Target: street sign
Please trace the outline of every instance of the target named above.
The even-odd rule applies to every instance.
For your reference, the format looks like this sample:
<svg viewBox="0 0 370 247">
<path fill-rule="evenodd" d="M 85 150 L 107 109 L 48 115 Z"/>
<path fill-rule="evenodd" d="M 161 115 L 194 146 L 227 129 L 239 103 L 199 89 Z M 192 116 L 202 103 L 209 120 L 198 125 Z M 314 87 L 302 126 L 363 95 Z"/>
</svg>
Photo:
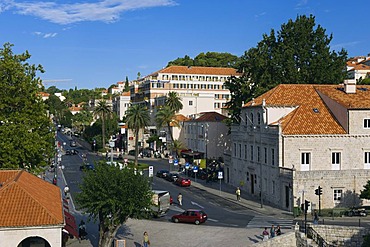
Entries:
<svg viewBox="0 0 370 247">
<path fill-rule="evenodd" d="M 173 163 L 173 159 L 169 159 L 169 162 L 170 164 Z"/>
<path fill-rule="evenodd" d="M 223 173 L 224 172 L 220 171 L 218 173 L 218 179 L 223 179 Z"/>
<path fill-rule="evenodd" d="M 154 169 L 154 167 L 153 166 L 149 166 L 149 177 L 153 177 Z"/>
<path fill-rule="evenodd" d="M 185 169 L 189 169 L 190 165 L 187 161 L 185 164 Z"/>
<path fill-rule="evenodd" d="M 174 162 L 174 166 L 177 166 L 179 164 L 178 161 L 179 163 L 178 159 L 175 159 Z"/>
<path fill-rule="evenodd" d="M 193 172 L 196 172 L 194 173 L 198 172 L 198 166 L 193 166 Z"/>
</svg>

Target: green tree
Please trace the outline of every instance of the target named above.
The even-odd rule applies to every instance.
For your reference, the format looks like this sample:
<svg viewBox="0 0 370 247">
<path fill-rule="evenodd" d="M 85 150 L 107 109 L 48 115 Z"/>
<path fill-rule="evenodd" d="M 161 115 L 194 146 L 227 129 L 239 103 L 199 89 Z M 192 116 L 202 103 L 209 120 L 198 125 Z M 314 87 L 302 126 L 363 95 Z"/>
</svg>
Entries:
<svg viewBox="0 0 370 247">
<path fill-rule="evenodd" d="M 119 167 L 107 165 L 103 162 L 96 166 L 96 170 L 87 172 L 82 181 L 80 186 L 81 192 L 77 195 L 76 200 L 79 208 L 89 215 L 89 219 L 99 223 L 99 247 L 110 247 L 113 239 L 121 225 L 129 218 L 139 219 L 148 217 L 148 208 L 150 208 L 152 195 L 147 178 L 137 173 L 136 175 L 132 169 L 125 168 L 120 171 Z"/>
<path fill-rule="evenodd" d="M 85 110 L 80 111 L 80 112 L 73 116 L 74 125 L 79 131 L 79 132 L 83 133 L 85 130 L 86 126 L 89 126 L 93 120 L 93 116 L 91 112 L 86 110 Z"/>
<path fill-rule="evenodd" d="M 166 99 L 165 104 L 167 106 L 171 109 L 176 113 L 183 109 L 183 105 L 180 98 L 176 92 L 174 91 L 170 91 Z"/>
<path fill-rule="evenodd" d="M 182 149 L 183 150 L 187 148 L 182 142 L 176 139 L 176 140 L 173 141 L 170 145 L 170 150 L 175 151 L 177 155 L 177 157 L 180 157 L 180 153 Z"/>
<path fill-rule="evenodd" d="M 103 149 L 105 146 L 105 136 L 106 128 L 105 126 L 106 118 L 111 116 L 112 112 L 112 110 L 111 108 L 105 100 L 100 100 L 102 101 L 99 101 L 94 111 L 94 116 L 99 116 L 102 122 L 102 141 Z"/>
<path fill-rule="evenodd" d="M 138 162 L 138 143 L 139 133 L 140 129 L 143 129 L 150 124 L 150 117 L 147 108 L 143 105 L 136 104 L 131 106 L 130 106 L 126 112 L 126 123 L 129 129 L 133 130 L 135 135 L 135 166 L 137 166 Z"/>
<path fill-rule="evenodd" d="M 360 196 L 361 199 L 370 199 L 370 180 L 368 180 L 366 185 L 364 186 L 364 190 L 361 191 Z"/>
<path fill-rule="evenodd" d="M 190 66 L 213 67 L 228 67 L 237 68 L 240 62 L 240 58 L 236 56 L 229 53 L 208 52 L 206 53 L 201 53 L 197 55 L 194 59 L 191 58 L 187 55 L 184 56 L 184 58 L 178 58 L 168 63 L 167 67 L 175 65 L 184 66 Z"/>
<path fill-rule="evenodd" d="M 48 165 L 48 159 L 52 158 L 54 154 L 54 132 L 51 122 L 47 113 L 47 106 L 43 101 L 39 93 L 39 87 L 41 80 L 35 76 L 37 72 L 43 73 L 43 69 L 41 65 L 33 65 L 28 62 L 31 56 L 27 51 L 18 55 L 13 53 L 12 49 L 13 45 L 6 42 L 0 50 L 0 144 L 0 168 L 25 168 L 36 172 L 41 167 Z"/>
<path fill-rule="evenodd" d="M 343 81 L 346 75 L 345 67 L 347 58 L 347 53 L 343 48 L 340 52 L 330 51 L 330 43 L 332 39 L 332 35 L 325 35 L 326 30 L 319 25 L 316 28 L 315 19 L 312 15 L 308 17 L 303 15 L 297 17 L 295 21 L 291 20 L 281 26 L 281 30 L 276 33 L 272 28 L 270 35 L 264 34 L 262 40 L 254 47 L 245 52 L 241 59 L 238 69 L 244 75 L 240 78 L 232 77 L 224 85 L 231 91 L 231 99 L 227 105 L 230 109 L 231 119 L 238 122 L 240 115 L 240 109 L 243 102 L 247 102 L 269 90 L 279 84 L 337 84 Z"/>
<path fill-rule="evenodd" d="M 179 124 L 175 117 L 176 115 L 173 109 L 169 108 L 171 107 L 166 105 L 160 109 L 156 114 L 155 119 L 157 127 L 157 129 L 161 129 L 159 128 L 166 126 L 170 135 L 172 143 L 174 140 L 172 130 L 172 126 L 177 127 L 179 127 Z"/>
<path fill-rule="evenodd" d="M 125 92 L 129 92 L 130 91 L 129 80 L 127 76 L 126 75 L 124 90 Z"/>
</svg>

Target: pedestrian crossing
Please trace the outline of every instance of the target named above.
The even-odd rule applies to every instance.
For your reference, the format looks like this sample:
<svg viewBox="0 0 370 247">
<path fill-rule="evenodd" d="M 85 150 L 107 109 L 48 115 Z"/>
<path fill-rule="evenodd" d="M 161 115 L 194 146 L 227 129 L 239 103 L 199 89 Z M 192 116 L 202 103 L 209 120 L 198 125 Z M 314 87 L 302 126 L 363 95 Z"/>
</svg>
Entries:
<svg viewBox="0 0 370 247">
<path fill-rule="evenodd" d="M 275 226 L 280 225 L 281 229 L 291 229 L 293 224 L 293 220 L 289 219 L 278 219 L 271 216 L 255 216 L 248 224 L 246 228 L 262 228 L 266 227 L 270 228 L 272 224 L 273 225 Z"/>
</svg>

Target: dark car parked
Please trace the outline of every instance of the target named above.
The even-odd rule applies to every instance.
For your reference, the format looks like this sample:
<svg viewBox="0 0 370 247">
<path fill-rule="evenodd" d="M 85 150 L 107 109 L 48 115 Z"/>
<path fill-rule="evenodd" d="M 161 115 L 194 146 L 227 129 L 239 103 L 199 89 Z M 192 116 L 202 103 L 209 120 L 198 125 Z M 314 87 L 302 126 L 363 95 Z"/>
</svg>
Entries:
<svg viewBox="0 0 370 247">
<path fill-rule="evenodd" d="M 66 155 L 77 155 L 78 154 L 78 150 L 72 149 L 67 149 L 65 152 Z"/>
<path fill-rule="evenodd" d="M 80 171 L 93 170 L 95 169 L 93 164 L 87 163 L 84 164 L 80 166 Z"/>
<path fill-rule="evenodd" d="M 165 178 L 167 181 L 174 182 L 178 179 L 179 175 L 178 173 L 174 173 L 172 172 L 168 174 Z"/>
<path fill-rule="evenodd" d="M 180 222 L 189 223 L 194 223 L 197 225 L 201 224 L 199 223 L 204 223 L 207 219 L 207 215 L 204 211 L 196 209 L 189 209 L 183 212 L 183 213 L 172 216 L 172 221 L 176 223 Z"/>
<path fill-rule="evenodd" d="M 166 178 L 166 177 L 170 172 L 167 170 L 161 170 L 157 171 L 156 175 L 157 177 Z"/>
</svg>

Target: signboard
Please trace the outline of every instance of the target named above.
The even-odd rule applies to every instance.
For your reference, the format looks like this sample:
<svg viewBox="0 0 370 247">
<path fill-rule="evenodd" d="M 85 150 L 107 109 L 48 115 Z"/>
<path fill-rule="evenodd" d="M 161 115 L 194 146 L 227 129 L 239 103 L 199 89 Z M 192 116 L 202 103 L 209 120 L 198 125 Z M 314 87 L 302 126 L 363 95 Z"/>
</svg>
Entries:
<svg viewBox="0 0 370 247">
<path fill-rule="evenodd" d="M 117 247 L 126 247 L 126 240 L 122 239 L 116 239 L 115 242 L 114 246 Z"/>
<path fill-rule="evenodd" d="M 185 169 L 189 169 L 190 165 L 187 161 L 185 164 Z"/>
<path fill-rule="evenodd" d="M 198 172 L 198 166 L 193 166 L 193 171 L 194 173 Z"/>
<path fill-rule="evenodd" d="M 153 177 L 154 169 L 154 167 L 153 166 L 149 166 L 149 177 Z"/>
<path fill-rule="evenodd" d="M 173 163 L 173 159 L 170 158 L 169 161 L 170 165 L 171 164 Z"/>
<path fill-rule="evenodd" d="M 218 179 L 223 179 L 223 173 L 224 172 L 220 171 L 218 173 Z"/>
<path fill-rule="evenodd" d="M 175 159 L 174 162 L 174 166 L 177 166 L 179 163 L 178 159 Z"/>
</svg>

